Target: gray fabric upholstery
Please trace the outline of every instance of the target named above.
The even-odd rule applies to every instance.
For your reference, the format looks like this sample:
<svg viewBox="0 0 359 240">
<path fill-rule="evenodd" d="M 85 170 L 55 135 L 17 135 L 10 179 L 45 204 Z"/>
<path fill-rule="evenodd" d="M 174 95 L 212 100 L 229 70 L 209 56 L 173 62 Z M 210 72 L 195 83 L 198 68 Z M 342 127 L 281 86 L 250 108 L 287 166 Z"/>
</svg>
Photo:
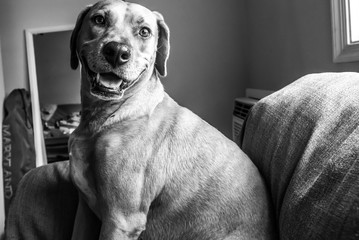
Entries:
<svg viewBox="0 0 359 240">
<path fill-rule="evenodd" d="M 270 189 L 276 213 L 280 239 L 359 239 L 359 73 L 323 73 L 308 75 L 298 80 L 279 91 L 263 99 L 253 107 L 245 125 L 241 147 L 257 166 L 267 182 Z"/>
<path fill-rule="evenodd" d="M 70 181 L 68 172 L 70 167 L 67 161 L 47 165 L 39 168 L 34 169 L 27 173 L 21 181 L 11 205 L 6 223 L 6 240 L 70 240 L 71 236 L 77 207 L 78 197 L 77 191 Z"/>
</svg>

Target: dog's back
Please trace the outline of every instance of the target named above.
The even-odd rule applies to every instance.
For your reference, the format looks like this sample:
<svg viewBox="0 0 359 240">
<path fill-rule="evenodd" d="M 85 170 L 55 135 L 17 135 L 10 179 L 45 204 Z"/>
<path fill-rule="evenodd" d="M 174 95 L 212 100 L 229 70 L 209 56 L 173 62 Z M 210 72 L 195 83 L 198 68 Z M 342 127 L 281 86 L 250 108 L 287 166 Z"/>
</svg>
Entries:
<svg viewBox="0 0 359 240">
<path fill-rule="evenodd" d="M 130 154 L 136 158 L 137 167 L 142 166 L 145 172 L 144 181 L 149 183 L 147 193 L 153 191 L 156 196 L 150 207 L 147 218 L 146 231 L 142 233 L 142 239 L 182 239 L 261 239 L 267 236 L 270 240 L 272 226 L 270 221 L 271 217 L 269 202 L 264 183 L 256 168 L 244 153 L 231 141 L 188 109 L 181 107 L 166 94 L 163 100 L 149 117 L 140 118 L 133 121 L 126 121 L 124 125 L 110 128 L 109 133 L 105 130 L 99 137 L 106 135 L 105 139 L 113 138 L 118 134 L 117 138 L 121 138 L 121 152 L 110 150 L 111 155 L 124 155 Z M 96 142 L 102 146 L 96 148 L 103 149 L 107 143 L 100 140 Z M 106 159 L 112 159 L 110 155 Z"/>
</svg>

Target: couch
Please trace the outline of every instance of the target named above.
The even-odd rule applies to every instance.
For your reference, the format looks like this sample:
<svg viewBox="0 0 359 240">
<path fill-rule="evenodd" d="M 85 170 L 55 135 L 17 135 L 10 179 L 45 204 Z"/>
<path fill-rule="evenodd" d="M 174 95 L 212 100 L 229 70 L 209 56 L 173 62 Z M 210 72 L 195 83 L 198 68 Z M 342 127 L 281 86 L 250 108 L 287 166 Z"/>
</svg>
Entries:
<svg viewBox="0 0 359 240">
<path fill-rule="evenodd" d="M 276 228 L 280 239 L 346 239 L 359 239 L 359 73 L 322 73 L 307 75 L 258 102 L 252 109 L 244 124 L 241 137 L 237 141 L 239 145 L 255 164 L 263 176 L 270 192 L 276 219 Z M 30 171 L 22 180 L 11 206 L 6 224 L 6 239 L 30 239 L 59 240 L 70 239 L 78 200 L 77 193 L 68 176 L 68 161 L 50 164 Z M 90 227 L 87 231 L 93 231 L 95 240 L 99 229 Z M 101 224 L 93 215 L 95 223 Z"/>
<path fill-rule="evenodd" d="M 324 73 L 305 76 L 279 91 L 265 98 L 253 107 L 246 123 L 240 143 L 241 147 L 247 154 L 259 169 L 266 181 L 270 190 L 277 219 L 277 227 L 281 239 L 359 239 L 359 73 Z"/>
</svg>

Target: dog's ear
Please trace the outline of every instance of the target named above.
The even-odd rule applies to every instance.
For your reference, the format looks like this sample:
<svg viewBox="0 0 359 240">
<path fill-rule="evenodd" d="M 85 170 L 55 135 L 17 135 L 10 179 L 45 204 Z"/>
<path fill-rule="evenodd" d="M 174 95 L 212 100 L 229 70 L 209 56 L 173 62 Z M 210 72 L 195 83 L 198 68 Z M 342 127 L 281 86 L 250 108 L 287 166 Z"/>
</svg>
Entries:
<svg viewBox="0 0 359 240">
<path fill-rule="evenodd" d="M 70 60 L 71 68 L 75 70 L 78 66 L 79 64 L 79 60 L 78 58 L 76 48 L 77 50 L 77 42 L 78 34 L 81 28 L 83 20 L 90 9 L 91 9 L 92 5 L 90 5 L 85 8 L 85 9 L 81 11 L 77 19 L 76 24 L 71 36 L 70 42 L 71 58 Z"/>
<path fill-rule="evenodd" d="M 155 66 L 159 74 L 164 77 L 167 75 L 167 61 L 169 56 L 170 46 L 169 40 L 170 34 L 169 29 L 164 20 L 163 16 L 159 13 L 155 11 L 153 13 L 156 15 L 157 19 L 157 23 L 159 30 L 156 59 Z"/>
</svg>

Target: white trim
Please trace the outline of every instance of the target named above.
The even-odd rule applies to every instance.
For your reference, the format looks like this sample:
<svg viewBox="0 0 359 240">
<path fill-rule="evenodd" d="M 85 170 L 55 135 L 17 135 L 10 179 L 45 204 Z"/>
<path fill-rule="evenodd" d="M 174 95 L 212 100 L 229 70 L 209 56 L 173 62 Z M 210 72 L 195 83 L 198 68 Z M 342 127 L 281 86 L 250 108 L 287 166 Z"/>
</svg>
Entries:
<svg viewBox="0 0 359 240">
<path fill-rule="evenodd" d="M 3 112 L 3 106 L 5 95 L 5 87 L 4 82 L 3 67 L 2 63 L 1 46 L 1 41 L 0 44 L 0 107 L 0 130 L 0 147 L 1 151 L 0 158 L 1 166 L 4 166 L 3 165 L 3 158 L 2 160 L 3 154 L 3 149 L 2 132 Z M 3 237 L 5 229 L 5 212 L 4 191 L 3 170 L 3 169 L 4 168 L 0 167 L 0 239 L 3 239 Z"/>
<path fill-rule="evenodd" d="M 63 25 L 65 26 L 43 27 L 45 28 L 29 29 L 25 30 L 26 44 L 27 56 L 29 79 L 29 83 L 31 96 L 32 108 L 33 121 L 34 135 L 34 142 L 36 154 L 36 167 L 41 166 L 47 164 L 47 159 L 42 127 L 41 114 L 39 99 L 36 70 L 35 53 L 34 49 L 33 36 L 38 34 L 55 32 L 72 30 L 75 27 L 72 25 Z"/>
<path fill-rule="evenodd" d="M 29 32 L 34 35 L 44 33 L 49 33 L 65 31 L 69 31 L 74 29 L 74 25 L 63 25 L 59 26 L 55 26 L 45 27 L 37 28 L 27 29 L 24 31 Z"/>
<path fill-rule="evenodd" d="M 344 62 L 348 62 L 359 61 L 359 43 L 351 43 L 349 37 L 347 13 L 346 0 L 331 0 L 332 22 L 332 27 L 333 49 L 333 62 L 337 63 Z"/>
</svg>

